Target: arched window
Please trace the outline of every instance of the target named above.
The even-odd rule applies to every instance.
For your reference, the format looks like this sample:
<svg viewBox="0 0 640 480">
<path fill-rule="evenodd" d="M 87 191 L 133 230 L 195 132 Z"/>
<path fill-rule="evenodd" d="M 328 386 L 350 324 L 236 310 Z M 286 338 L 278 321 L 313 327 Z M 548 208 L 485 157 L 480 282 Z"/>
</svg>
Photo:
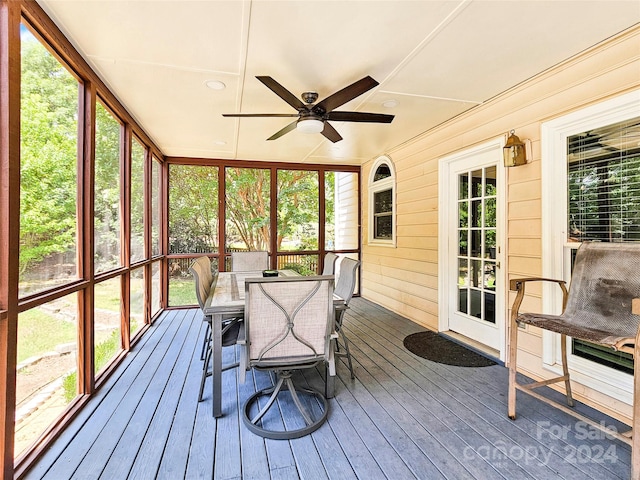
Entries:
<svg viewBox="0 0 640 480">
<path fill-rule="evenodd" d="M 369 244 L 375 244 L 395 246 L 396 233 L 395 220 L 395 171 L 391 159 L 387 156 L 381 156 L 376 160 L 370 173 L 368 186 L 369 194 Z"/>
</svg>

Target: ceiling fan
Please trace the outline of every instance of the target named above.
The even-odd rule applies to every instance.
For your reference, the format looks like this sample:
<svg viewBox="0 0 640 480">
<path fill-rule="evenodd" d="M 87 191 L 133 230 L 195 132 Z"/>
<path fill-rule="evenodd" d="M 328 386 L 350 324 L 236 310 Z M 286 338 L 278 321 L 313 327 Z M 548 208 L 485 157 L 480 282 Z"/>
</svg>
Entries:
<svg viewBox="0 0 640 480">
<path fill-rule="evenodd" d="M 333 111 L 337 108 L 380 84 L 370 76 L 363 78 L 331 95 L 319 102 L 314 104 L 318 97 L 317 92 L 305 92 L 301 95 L 302 101 L 272 78 L 268 76 L 257 76 L 256 78 L 296 110 L 296 114 L 222 114 L 226 117 L 298 117 L 297 119 L 283 128 L 266 140 L 274 140 L 295 129 L 307 133 L 320 133 L 334 143 L 343 139 L 340 135 L 327 121 L 391 123 L 395 115 L 359 112 Z"/>
</svg>

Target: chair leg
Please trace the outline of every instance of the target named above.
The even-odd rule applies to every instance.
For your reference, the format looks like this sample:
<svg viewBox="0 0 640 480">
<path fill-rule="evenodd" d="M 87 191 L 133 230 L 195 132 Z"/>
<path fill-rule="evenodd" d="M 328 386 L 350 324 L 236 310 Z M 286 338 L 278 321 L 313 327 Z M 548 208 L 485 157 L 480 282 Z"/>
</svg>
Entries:
<svg viewBox="0 0 640 480">
<path fill-rule="evenodd" d="M 640 480 L 640 329 L 639 327 L 634 348 L 634 392 L 633 399 L 632 424 L 632 441 L 631 474 L 630 478 L 633 480 Z"/>
<path fill-rule="evenodd" d="M 348 368 L 349 368 L 351 375 L 351 379 L 355 379 L 355 376 L 353 368 L 351 356 L 350 352 L 348 339 L 341 329 L 340 328 L 339 333 L 339 334 L 342 338 L 344 345 L 345 353 L 343 354 L 341 353 L 342 356 L 346 356 Z"/>
<path fill-rule="evenodd" d="M 206 353 L 207 346 L 210 344 L 211 338 L 211 324 L 207 321 L 207 326 L 205 331 L 200 358 L 200 360 L 204 360 Z"/>
<path fill-rule="evenodd" d="M 509 357 L 509 375 L 508 398 L 508 415 L 510 419 L 515 420 L 516 416 L 516 384 L 517 362 L 517 346 L 518 326 L 516 321 L 513 318 L 510 324 L 510 334 Z"/>
<path fill-rule="evenodd" d="M 325 398 L 333 398 L 335 395 L 335 378 L 336 374 L 335 359 L 335 348 L 337 344 L 337 341 L 334 337 L 331 341 L 331 346 L 329 354 L 329 359 L 326 363 L 325 370 Z"/>
<path fill-rule="evenodd" d="M 198 401 L 202 401 L 203 397 L 204 388 L 205 382 L 207 377 L 211 374 L 209 370 L 209 364 L 211 361 L 212 354 L 211 345 L 211 341 L 207 345 L 206 351 L 203 364 L 201 380 L 199 392 Z"/>
<path fill-rule="evenodd" d="M 565 334 L 561 334 L 561 346 L 562 362 L 565 387 L 566 392 L 567 404 L 572 407 L 575 405 L 572 395 L 567 358 L 567 339 Z"/>
<path fill-rule="evenodd" d="M 355 379 L 354 368 L 353 370 L 352 360 L 349 347 L 349 343 L 347 337 L 344 333 L 342 329 L 342 321 L 344 313 L 344 309 L 336 312 L 335 323 L 335 329 L 338 334 L 342 339 L 343 344 L 344 348 L 344 352 L 340 352 L 340 343 L 336 338 L 335 345 L 335 354 L 339 356 L 346 357 L 347 361 L 347 365 L 350 371 L 351 379 Z"/>
</svg>

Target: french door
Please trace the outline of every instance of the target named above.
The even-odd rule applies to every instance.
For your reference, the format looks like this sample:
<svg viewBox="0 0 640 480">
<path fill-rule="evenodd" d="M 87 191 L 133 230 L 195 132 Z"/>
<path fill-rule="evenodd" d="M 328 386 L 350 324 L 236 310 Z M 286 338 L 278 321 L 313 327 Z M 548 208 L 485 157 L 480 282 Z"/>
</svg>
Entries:
<svg viewBox="0 0 640 480">
<path fill-rule="evenodd" d="M 440 298 L 444 303 L 441 307 L 440 329 L 458 333 L 498 351 L 502 352 L 504 343 L 504 320 L 503 293 L 505 289 L 501 268 L 502 248 L 501 241 L 503 167 L 500 163 L 502 156 L 500 144 L 491 144 L 461 154 L 440 165 L 445 171 L 447 187 L 442 194 L 444 223 L 440 235 L 445 250 L 441 272 L 446 280 L 440 284 L 445 290 Z"/>
</svg>

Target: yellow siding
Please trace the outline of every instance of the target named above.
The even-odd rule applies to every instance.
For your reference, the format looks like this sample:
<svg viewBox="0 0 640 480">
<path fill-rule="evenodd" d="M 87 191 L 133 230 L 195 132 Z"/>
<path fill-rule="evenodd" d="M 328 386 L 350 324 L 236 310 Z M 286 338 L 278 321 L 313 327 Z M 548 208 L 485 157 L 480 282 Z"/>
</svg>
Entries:
<svg viewBox="0 0 640 480">
<path fill-rule="evenodd" d="M 497 97 L 395 149 L 386 153 L 393 160 L 396 170 L 397 244 L 395 248 L 367 245 L 368 204 L 367 185 L 363 181 L 363 261 L 362 292 L 364 296 L 425 326 L 438 329 L 438 163 L 440 158 L 502 136 L 514 128 L 520 138 L 532 140 L 533 157 L 527 165 L 507 170 L 506 222 L 507 226 L 506 263 L 508 279 L 523 276 L 541 276 L 542 192 L 540 125 L 544 122 L 640 87 L 640 26 L 605 42 L 541 74 Z M 548 378 L 550 373 L 542 368 L 542 345 L 540 331 L 525 329 L 520 336 L 518 365 L 522 372 L 537 378 Z M 629 406 L 578 384 L 575 390 L 578 398 L 623 419 L 628 418 Z M 541 308 L 541 287 L 531 285 L 522 308 L 531 311 Z M 362 178 L 369 179 L 373 159 L 363 165 Z M 514 297 L 513 291 L 506 296 L 505 310 L 509 309 Z"/>
</svg>

